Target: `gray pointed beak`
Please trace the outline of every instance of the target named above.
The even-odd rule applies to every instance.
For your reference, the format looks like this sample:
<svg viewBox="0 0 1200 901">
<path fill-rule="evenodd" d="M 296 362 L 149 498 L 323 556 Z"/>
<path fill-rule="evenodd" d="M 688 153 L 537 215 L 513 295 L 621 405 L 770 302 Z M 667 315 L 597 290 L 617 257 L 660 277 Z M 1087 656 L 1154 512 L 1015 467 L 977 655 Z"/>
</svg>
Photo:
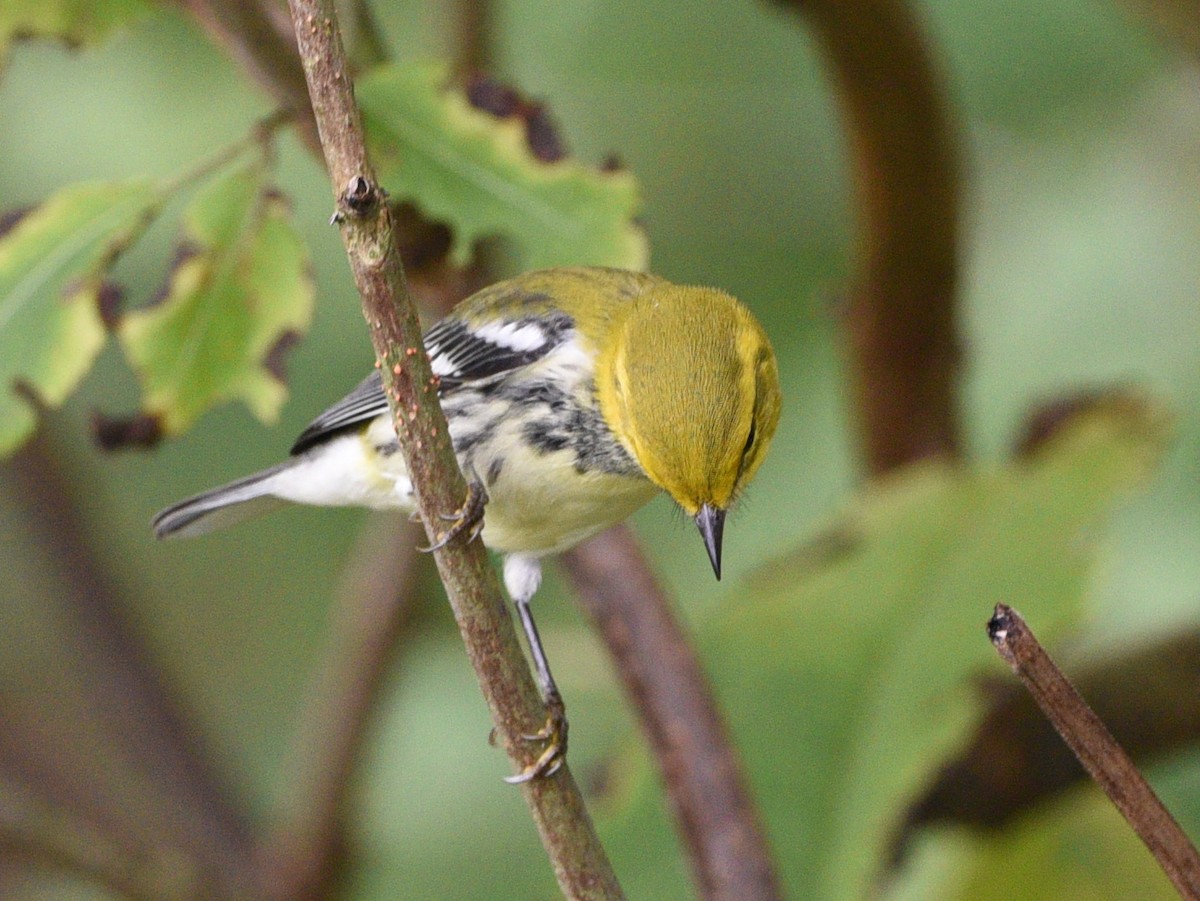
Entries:
<svg viewBox="0 0 1200 901">
<path fill-rule="evenodd" d="M 725 518 L 725 511 L 705 503 L 695 517 L 695 521 L 702 537 L 717 579 L 721 579 L 721 558 L 723 529 Z"/>
</svg>

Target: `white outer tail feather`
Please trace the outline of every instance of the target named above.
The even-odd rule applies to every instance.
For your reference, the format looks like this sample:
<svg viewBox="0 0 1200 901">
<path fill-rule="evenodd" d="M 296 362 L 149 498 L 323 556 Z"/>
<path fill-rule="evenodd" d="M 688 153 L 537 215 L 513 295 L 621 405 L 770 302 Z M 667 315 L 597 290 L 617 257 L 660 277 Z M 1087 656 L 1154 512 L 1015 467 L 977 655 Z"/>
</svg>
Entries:
<svg viewBox="0 0 1200 901">
<path fill-rule="evenodd" d="M 190 537 L 205 534 L 265 513 L 289 502 L 317 506 L 362 506 L 377 509 L 399 509 L 412 512 L 415 508 L 411 485 L 404 468 L 403 458 L 400 454 L 381 455 L 374 451 L 369 437 L 355 432 L 335 436 L 275 466 L 176 503 L 160 512 L 152 521 L 157 538 Z M 384 421 L 391 430 L 390 419 Z"/>
<path fill-rule="evenodd" d="M 205 534 L 266 513 L 287 503 L 272 493 L 272 485 L 275 476 L 294 465 L 297 460 L 290 460 L 278 465 L 178 502 L 163 510 L 154 517 L 152 524 L 157 538 L 190 537 Z"/>
</svg>

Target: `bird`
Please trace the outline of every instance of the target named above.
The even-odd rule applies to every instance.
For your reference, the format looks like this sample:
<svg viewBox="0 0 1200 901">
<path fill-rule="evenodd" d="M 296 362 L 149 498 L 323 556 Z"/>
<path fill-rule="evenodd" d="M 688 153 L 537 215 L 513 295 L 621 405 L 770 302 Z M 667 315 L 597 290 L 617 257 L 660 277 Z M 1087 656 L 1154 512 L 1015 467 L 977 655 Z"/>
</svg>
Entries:
<svg viewBox="0 0 1200 901">
<path fill-rule="evenodd" d="M 534 764 L 508 781 L 519 782 L 557 772 L 566 752 L 566 717 L 529 604 L 541 581 L 541 561 L 624 519 L 663 491 L 696 523 L 716 578 L 720 580 L 725 515 L 758 471 L 777 428 L 782 404 L 776 358 L 766 332 L 746 306 L 719 288 L 677 285 L 650 273 L 603 267 L 564 267 L 534 271 L 493 284 L 468 297 L 426 332 L 423 338 L 458 461 L 482 510 L 482 523 L 464 520 L 503 561 L 503 581 L 519 615 L 549 715 L 546 729 L 529 738 L 545 739 L 547 747 Z M 221 528 L 287 503 L 416 511 L 416 502 L 377 368 L 344 398 L 320 414 L 301 432 L 284 462 L 171 505 L 153 517 L 157 538 L 194 536 Z"/>
</svg>

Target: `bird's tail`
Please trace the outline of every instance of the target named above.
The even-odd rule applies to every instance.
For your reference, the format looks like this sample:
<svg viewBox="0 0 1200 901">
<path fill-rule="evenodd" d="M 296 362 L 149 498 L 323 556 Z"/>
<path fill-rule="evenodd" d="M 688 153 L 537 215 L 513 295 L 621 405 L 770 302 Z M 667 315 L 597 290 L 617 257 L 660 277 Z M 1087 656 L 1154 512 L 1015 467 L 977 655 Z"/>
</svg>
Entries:
<svg viewBox="0 0 1200 901">
<path fill-rule="evenodd" d="M 275 477 L 295 464 L 293 459 L 178 502 L 159 512 L 151 521 L 157 538 L 180 537 L 191 537 L 208 533 L 265 513 L 287 503 L 273 493 Z"/>
</svg>

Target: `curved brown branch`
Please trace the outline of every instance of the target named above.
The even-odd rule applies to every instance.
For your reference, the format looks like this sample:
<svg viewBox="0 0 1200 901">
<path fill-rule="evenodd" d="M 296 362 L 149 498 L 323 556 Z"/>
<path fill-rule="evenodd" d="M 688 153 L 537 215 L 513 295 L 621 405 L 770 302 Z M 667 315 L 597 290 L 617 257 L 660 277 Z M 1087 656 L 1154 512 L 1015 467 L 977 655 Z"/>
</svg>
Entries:
<svg viewBox="0 0 1200 901">
<path fill-rule="evenodd" d="M 847 302 L 847 334 L 852 386 L 869 471 L 876 474 L 927 456 L 958 456 L 961 440 L 955 400 L 960 353 L 955 307 L 959 237 L 958 178 L 959 164 L 947 105 L 926 42 L 912 9 L 900 0 L 776 0 L 805 16 L 812 26 L 835 79 L 851 154 L 859 233 L 858 273 Z"/>
<path fill-rule="evenodd" d="M 422 342 L 420 327 L 395 247 L 390 212 L 367 159 L 360 116 L 354 99 L 332 1 L 328 0 L 289 0 L 303 67 L 337 203 L 337 216 L 379 363 L 396 430 L 430 540 L 436 543 L 437 525 L 460 506 L 466 494 Z M 519 645 L 494 572 L 482 544 L 461 534 L 433 554 L 502 744 L 520 771 L 533 761 L 537 748 L 521 737 L 538 731 L 546 714 Z M 564 765 L 555 776 L 525 782 L 523 791 L 562 890 L 569 898 L 621 898 L 622 894 L 570 772 Z"/>
<path fill-rule="evenodd" d="M 566 569 L 585 607 L 603 637 L 657 759 L 666 785 L 666 792 L 689 855 L 693 872 L 703 898 L 727 901 L 765 901 L 782 897 L 768 847 L 741 771 L 741 766 L 696 655 L 627 526 L 618 526 L 563 554 Z"/>
</svg>

